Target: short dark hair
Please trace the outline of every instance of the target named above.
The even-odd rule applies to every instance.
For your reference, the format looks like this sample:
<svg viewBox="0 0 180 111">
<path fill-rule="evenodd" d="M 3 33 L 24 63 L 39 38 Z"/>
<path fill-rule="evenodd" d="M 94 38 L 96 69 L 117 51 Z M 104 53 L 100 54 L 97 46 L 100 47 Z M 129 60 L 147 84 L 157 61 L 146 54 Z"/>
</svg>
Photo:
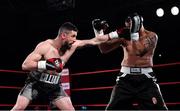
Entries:
<svg viewBox="0 0 180 111">
<path fill-rule="evenodd" d="M 68 32 L 73 30 L 74 31 L 78 32 L 78 30 L 76 26 L 70 22 L 66 22 L 62 24 L 59 29 L 58 34 L 59 35 L 62 33 L 68 33 Z"/>
</svg>

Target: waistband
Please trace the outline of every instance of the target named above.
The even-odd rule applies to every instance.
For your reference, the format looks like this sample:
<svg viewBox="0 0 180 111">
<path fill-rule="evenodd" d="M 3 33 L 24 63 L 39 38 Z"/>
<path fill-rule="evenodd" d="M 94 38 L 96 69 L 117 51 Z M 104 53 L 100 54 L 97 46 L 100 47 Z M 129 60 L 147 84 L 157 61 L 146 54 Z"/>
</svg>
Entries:
<svg viewBox="0 0 180 111">
<path fill-rule="evenodd" d="M 148 73 L 153 72 L 153 69 L 149 67 L 147 68 L 131 67 L 127 67 L 123 66 L 123 68 L 122 66 L 120 71 L 126 73 L 130 73 L 128 74 L 133 73 Z"/>
<path fill-rule="evenodd" d="M 127 74 L 132 75 L 140 75 L 144 74 L 145 75 L 149 78 L 154 78 L 150 75 L 148 74 L 154 71 L 153 70 L 151 67 L 144 68 L 134 67 L 128 67 L 125 66 L 121 67 L 121 68 L 120 72 L 124 73 L 120 76 L 123 77 L 125 77 Z"/>
<path fill-rule="evenodd" d="M 58 84 L 60 80 L 60 76 L 58 75 L 53 75 L 46 73 L 41 73 L 41 75 L 39 81 L 50 84 Z"/>
</svg>

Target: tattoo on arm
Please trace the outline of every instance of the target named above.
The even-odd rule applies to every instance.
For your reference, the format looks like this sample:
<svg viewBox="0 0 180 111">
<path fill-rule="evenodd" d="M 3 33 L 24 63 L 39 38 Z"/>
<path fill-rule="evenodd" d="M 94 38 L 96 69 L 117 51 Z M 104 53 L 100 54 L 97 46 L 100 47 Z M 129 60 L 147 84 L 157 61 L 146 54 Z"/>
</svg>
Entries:
<svg viewBox="0 0 180 111">
<path fill-rule="evenodd" d="M 145 40 L 144 47 L 145 45 L 145 50 L 149 50 L 151 48 L 155 47 L 156 41 L 156 35 L 154 35 L 147 37 Z"/>
<path fill-rule="evenodd" d="M 140 51 L 138 55 L 142 57 L 142 56 L 148 52 L 148 50 L 154 47 L 155 47 L 157 40 L 156 35 L 152 35 L 148 37 L 146 37 L 146 39 L 144 41 L 144 46 L 145 48 L 141 51 Z"/>
</svg>

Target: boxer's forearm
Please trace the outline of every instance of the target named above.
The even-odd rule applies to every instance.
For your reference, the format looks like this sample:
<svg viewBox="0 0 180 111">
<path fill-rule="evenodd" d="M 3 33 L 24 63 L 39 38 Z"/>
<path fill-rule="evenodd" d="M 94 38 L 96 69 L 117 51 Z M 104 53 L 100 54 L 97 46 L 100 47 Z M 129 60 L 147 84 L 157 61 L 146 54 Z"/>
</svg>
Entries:
<svg viewBox="0 0 180 111">
<path fill-rule="evenodd" d="M 38 62 L 32 61 L 27 61 L 23 63 L 22 66 L 22 70 L 28 70 L 29 71 L 36 70 L 38 65 Z"/>
<path fill-rule="evenodd" d="M 89 40 L 85 40 L 85 42 L 84 40 L 85 44 L 90 45 L 98 45 L 102 43 L 107 42 L 109 39 L 109 35 L 106 34 L 106 35 L 97 36 Z"/>
<path fill-rule="evenodd" d="M 68 50 L 67 50 L 63 56 L 61 56 L 62 62 L 63 60 L 63 64 L 64 66 L 75 51 L 76 49 L 76 47 L 72 47 Z"/>
<path fill-rule="evenodd" d="M 79 47 L 81 47 L 89 45 L 98 45 L 102 43 L 107 42 L 109 39 L 109 35 L 108 34 L 106 35 L 97 36 L 91 39 L 87 40 L 79 40 L 78 48 Z"/>
<path fill-rule="evenodd" d="M 106 42 L 110 39 L 108 34 L 104 35 L 98 36 L 94 38 L 95 40 L 94 41 L 100 44 L 101 43 L 102 43 Z"/>
</svg>

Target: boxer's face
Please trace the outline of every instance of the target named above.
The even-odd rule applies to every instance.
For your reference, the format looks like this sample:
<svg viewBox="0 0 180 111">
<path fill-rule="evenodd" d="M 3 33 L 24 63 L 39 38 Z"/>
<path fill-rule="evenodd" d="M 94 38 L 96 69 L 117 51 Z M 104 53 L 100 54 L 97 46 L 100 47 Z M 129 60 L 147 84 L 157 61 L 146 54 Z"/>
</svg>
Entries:
<svg viewBox="0 0 180 111">
<path fill-rule="evenodd" d="M 64 33 L 64 40 L 63 38 L 64 41 L 62 45 L 68 46 L 70 49 L 71 45 L 75 42 L 77 36 L 77 32 L 72 30 L 73 31 L 71 31 Z"/>
<path fill-rule="evenodd" d="M 73 44 L 75 41 L 77 36 L 77 32 L 72 30 L 71 32 L 70 30 L 70 32 L 66 34 L 66 40 L 69 44 Z"/>
</svg>

